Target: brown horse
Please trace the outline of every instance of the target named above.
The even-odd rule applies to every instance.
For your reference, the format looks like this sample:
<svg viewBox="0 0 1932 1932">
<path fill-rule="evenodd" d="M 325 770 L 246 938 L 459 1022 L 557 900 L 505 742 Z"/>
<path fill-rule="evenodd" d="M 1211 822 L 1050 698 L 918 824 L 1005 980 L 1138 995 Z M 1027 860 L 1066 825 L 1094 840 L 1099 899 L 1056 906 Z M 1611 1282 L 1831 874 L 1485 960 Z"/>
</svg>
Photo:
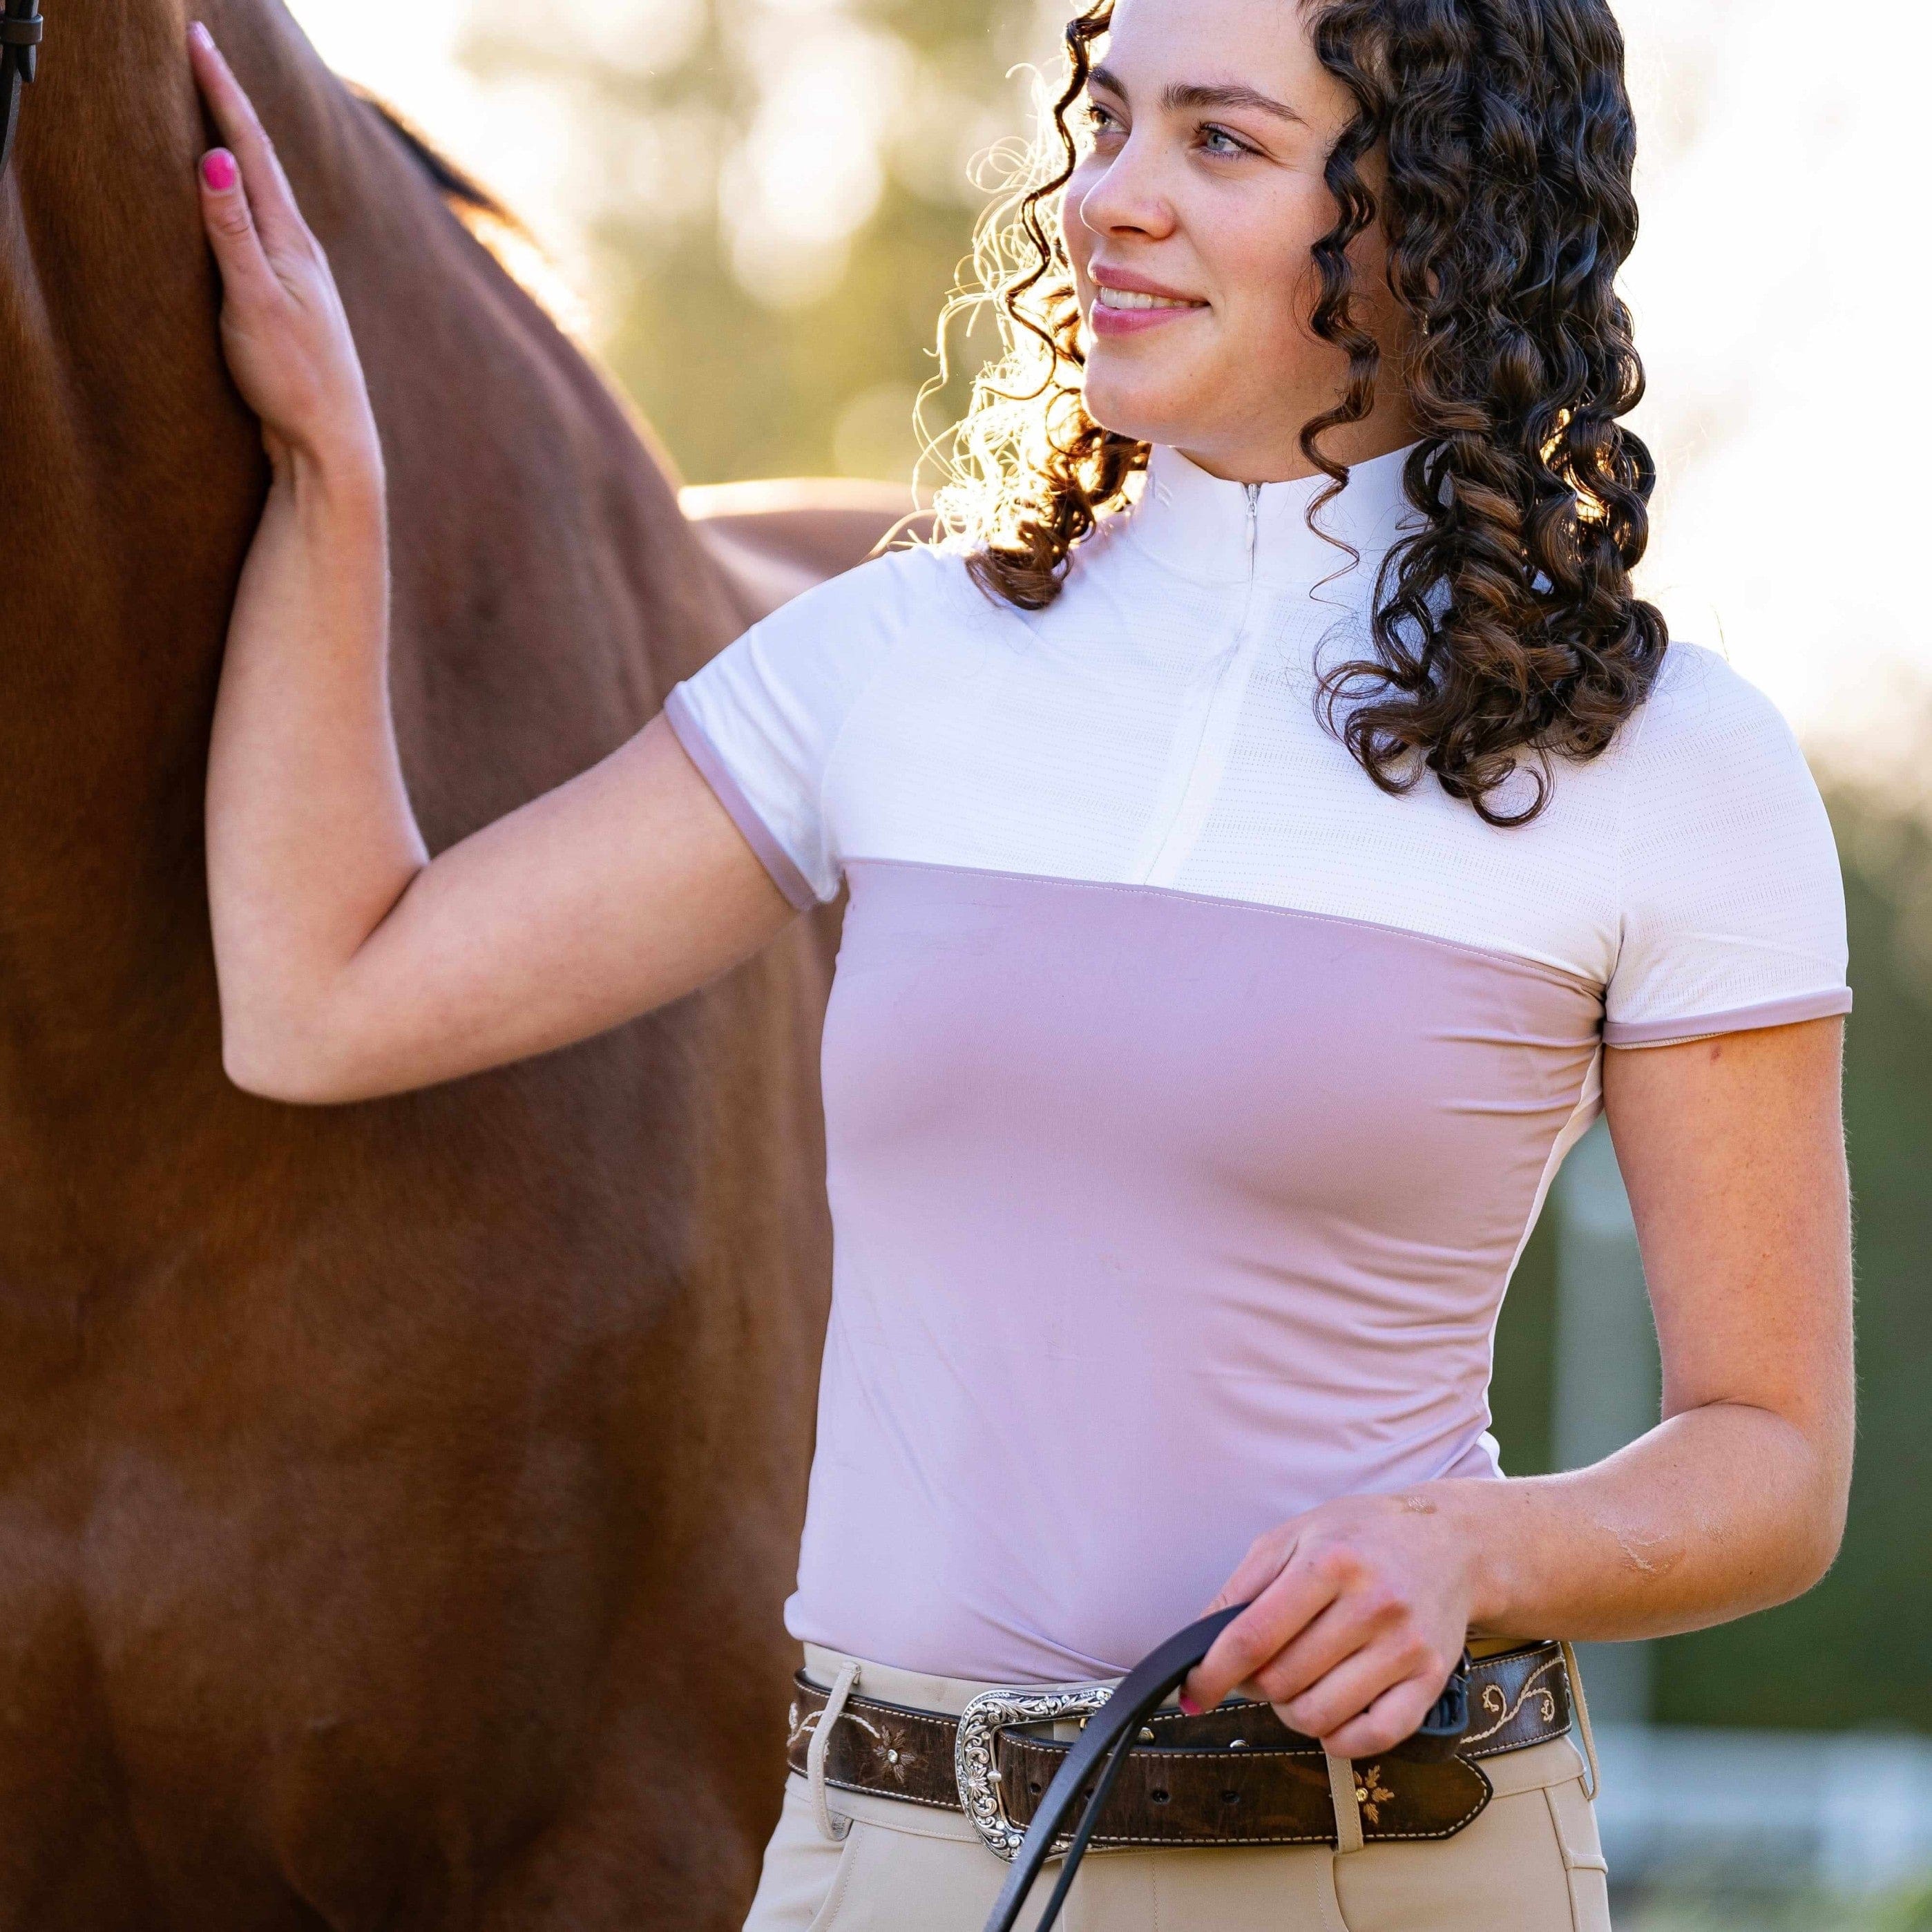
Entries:
<svg viewBox="0 0 1932 1932">
<path fill-rule="evenodd" d="M 216 671 L 237 572 L 266 484 L 256 432 L 225 380 L 192 174 L 204 135 L 184 57 L 182 0 L 58 0 L 0 205 L 0 1932 L 736 1926 L 777 1799 L 787 1657 L 777 1612 L 794 1567 L 828 1260 L 814 1064 L 826 956 L 808 928 L 711 989 L 578 1050 L 394 1102 L 308 1112 L 247 1099 L 224 1082 L 201 868 L 200 787 Z M 761 546 L 756 504 L 730 503 L 722 542 L 756 580 L 728 582 L 610 390 L 453 216 L 419 156 L 328 75 L 274 0 L 209 0 L 206 16 L 263 110 L 356 320 L 387 446 L 395 536 L 395 701 L 410 786 L 431 842 L 443 844 L 602 756 L 758 608 L 866 548 L 890 517 L 848 502 Z"/>
</svg>

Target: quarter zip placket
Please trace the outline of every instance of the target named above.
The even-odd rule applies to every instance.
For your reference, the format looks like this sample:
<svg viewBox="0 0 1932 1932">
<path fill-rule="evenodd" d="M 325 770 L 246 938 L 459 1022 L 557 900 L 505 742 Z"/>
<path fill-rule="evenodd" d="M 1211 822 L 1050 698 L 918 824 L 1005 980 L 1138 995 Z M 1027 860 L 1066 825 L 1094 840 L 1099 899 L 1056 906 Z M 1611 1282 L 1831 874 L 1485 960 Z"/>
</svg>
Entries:
<svg viewBox="0 0 1932 1932">
<path fill-rule="evenodd" d="M 1192 706 L 1178 728 L 1174 762 L 1133 874 L 1138 883 L 1160 886 L 1173 886 L 1197 842 L 1217 796 L 1257 654 L 1252 632 L 1258 586 L 1258 556 L 1262 484 L 1244 484 L 1246 501 L 1245 548 L 1246 572 L 1241 606 L 1232 644 L 1198 706 Z"/>
</svg>

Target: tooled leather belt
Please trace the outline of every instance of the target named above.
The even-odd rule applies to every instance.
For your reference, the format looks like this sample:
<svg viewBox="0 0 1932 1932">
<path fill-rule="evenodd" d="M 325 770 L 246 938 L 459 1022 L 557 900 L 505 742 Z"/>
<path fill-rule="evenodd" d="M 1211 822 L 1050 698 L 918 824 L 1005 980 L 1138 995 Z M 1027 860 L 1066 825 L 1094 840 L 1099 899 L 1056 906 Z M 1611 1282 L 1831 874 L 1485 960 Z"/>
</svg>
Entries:
<svg viewBox="0 0 1932 1932">
<path fill-rule="evenodd" d="M 1162 1709 L 1148 1719 L 1098 1819 L 1095 1845 L 1238 1846 L 1336 1844 L 1337 1835 L 1328 1762 L 1318 1742 L 1285 1726 L 1266 1702 L 1234 1700 L 1197 1716 Z M 1010 1858 L 1070 1747 L 1027 1730 L 1099 1708 L 1109 1686 L 997 1691 L 976 1698 L 960 1718 L 849 1695 L 825 1744 L 824 1782 L 840 1790 L 880 1796 L 965 1814 L 994 1850 Z M 1405 1757 L 1403 1746 L 1355 1764 L 1355 1793 L 1364 1841 L 1444 1839 L 1466 1827 L 1487 1805 L 1493 1790 L 1478 1761 L 1564 1736 L 1572 1726 L 1572 1692 L 1561 1646 L 1534 1644 L 1474 1661 L 1468 1671 L 1469 1722 L 1454 1756 L 1426 1762 Z M 788 1762 L 800 1774 L 831 1694 L 799 1672 L 790 1712 Z"/>
</svg>

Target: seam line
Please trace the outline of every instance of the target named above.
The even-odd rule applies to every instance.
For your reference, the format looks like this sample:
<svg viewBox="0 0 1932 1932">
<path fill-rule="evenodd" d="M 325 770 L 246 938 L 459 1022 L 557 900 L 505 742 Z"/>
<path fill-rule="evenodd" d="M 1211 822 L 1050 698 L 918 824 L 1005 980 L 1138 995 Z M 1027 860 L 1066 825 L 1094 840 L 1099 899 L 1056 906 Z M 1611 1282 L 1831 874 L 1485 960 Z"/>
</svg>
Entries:
<svg viewBox="0 0 1932 1932">
<path fill-rule="evenodd" d="M 1514 966 L 1557 977 L 1594 997 L 1600 998 L 1604 988 L 1598 982 L 1557 962 L 1499 948 L 1490 948 L 1386 922 L 1131 880 L 1084 880 L 1056 874 L 1028 872 L 927 860 L 854 855 L 846 865 L 880 866 L 1040 885 L 1051 885 L 1089 892 L 1135 896 L 1232 908 L 1282 918 L 1309 920 L 1402 938 L 1483 961 Z"/>
</svg>

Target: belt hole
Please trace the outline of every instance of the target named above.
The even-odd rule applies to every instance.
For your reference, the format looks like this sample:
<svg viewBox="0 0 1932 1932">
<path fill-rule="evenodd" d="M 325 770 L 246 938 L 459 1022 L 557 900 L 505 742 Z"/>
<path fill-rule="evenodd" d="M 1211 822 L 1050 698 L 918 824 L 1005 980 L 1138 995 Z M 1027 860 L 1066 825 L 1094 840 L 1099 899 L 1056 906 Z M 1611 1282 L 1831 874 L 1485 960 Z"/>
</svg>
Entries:
<svg viewBox="0 0 1932 1932">
<path fill-rule="evenodd" d="M 1037 1796 L 1042 1791 L 1042 1784 L 1039 1780 L 1029 1780 L 1028 1790 L 1031 1794 Z"/>
<path fill-rule="evenodd" d="M 1221 1792 L 1222 1801 L 1226 1804 L 1238 1804 L 1241 1798 L 1239 1790 L 1228 1790 Z"/>
<path fill-rule="evenodd" d="M 1155 1788 L 1149 1792 L 1150 1800 L 1155 1803 L 1163 1804 L 1169 1801 L 1169 1793 L 1166 1789 Z"/>
</svg>

